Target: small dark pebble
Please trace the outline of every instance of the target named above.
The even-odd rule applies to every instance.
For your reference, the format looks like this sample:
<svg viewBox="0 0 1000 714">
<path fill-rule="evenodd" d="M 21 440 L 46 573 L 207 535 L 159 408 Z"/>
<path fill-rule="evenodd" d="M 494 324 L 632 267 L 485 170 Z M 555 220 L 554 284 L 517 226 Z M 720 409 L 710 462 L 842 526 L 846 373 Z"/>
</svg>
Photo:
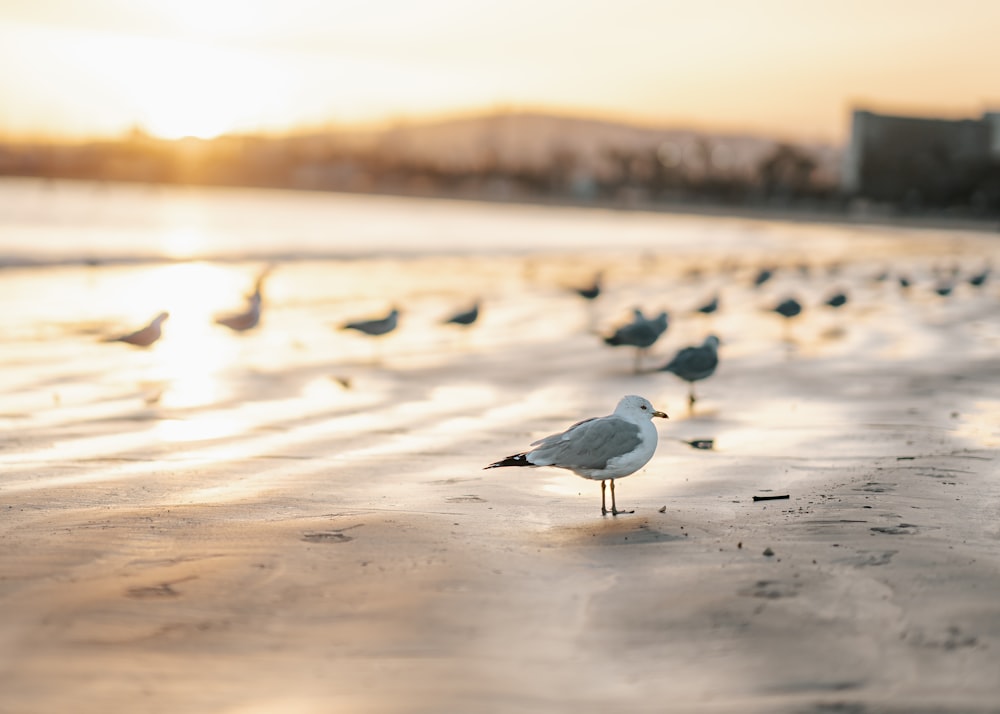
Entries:
<svg viewBox="0 0 1000 714">
<path fill-rule="evenodd" d="M 774 555 L 774 551 L 769 547 L 766 547 L 764 551 L 763 550 L 763 555 L 767 557 L 770 557 Z"/>
</svg>

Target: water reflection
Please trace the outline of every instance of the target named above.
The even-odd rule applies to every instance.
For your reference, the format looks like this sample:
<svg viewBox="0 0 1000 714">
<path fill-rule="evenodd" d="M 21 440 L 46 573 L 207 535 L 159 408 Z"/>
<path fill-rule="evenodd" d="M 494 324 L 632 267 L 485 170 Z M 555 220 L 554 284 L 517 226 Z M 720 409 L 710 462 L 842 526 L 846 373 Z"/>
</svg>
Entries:
<svg viewBox="0 0 1000 714">
<path fill-rule="evenodd" d="M 220 416 L 216 415 L 196 415 L 181 419 L 161 419 L 154 428 L 152 434 L 156 439 L 167 442 L 191 442 L 204 441 L 234 436 L 244 432 L 247 425 L 231 415 Z"/>
<path fill-rule="evenodd" d="M 959 437 L 981 447 L 988 448 L 996 448 L 1000 446 L 1000 400 L 977 400 L 973 405 L 973 410 L 966 412 L 954 412 L 953 416 L 957 421 L 954 433 Z"/>
</svg>

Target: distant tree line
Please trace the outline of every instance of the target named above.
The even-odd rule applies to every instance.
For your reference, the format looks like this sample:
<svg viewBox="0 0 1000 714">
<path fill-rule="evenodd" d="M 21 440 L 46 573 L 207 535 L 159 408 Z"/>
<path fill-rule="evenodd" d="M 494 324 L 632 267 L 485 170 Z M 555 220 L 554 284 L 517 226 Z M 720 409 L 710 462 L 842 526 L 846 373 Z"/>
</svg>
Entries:
<svg viewBox="0 0 1000 714">
<path fill-rule="evenodd" d="M 377 142 L 359 145 L 329 135 L 274 138 L 229 136 L 211 140 L 158 140 L 137 131 L 120 140 L 67 145 L 35 143 L 0 144 L 0 175 L 174 184 L 244 186 L 462 197 L 495 200 L 571 202 L 575 203 L 636 206 L 686 202 L 792 206 L 796 205 L 835 206 L 840 200 L 836 177 L 817 175 L 817 160 L 804 148 L 780 142 L 756 163 L 735 165 L 709 139 L 697 142 L 683 150 L 669 144 L 637 149 L 607 147 L 599 152 L 597 162 L 570 146 L 560 146 L 531 162 L 509 160 L 500 149 L 488 148 L 463 158 L 408 153 Z"/>
</svg>

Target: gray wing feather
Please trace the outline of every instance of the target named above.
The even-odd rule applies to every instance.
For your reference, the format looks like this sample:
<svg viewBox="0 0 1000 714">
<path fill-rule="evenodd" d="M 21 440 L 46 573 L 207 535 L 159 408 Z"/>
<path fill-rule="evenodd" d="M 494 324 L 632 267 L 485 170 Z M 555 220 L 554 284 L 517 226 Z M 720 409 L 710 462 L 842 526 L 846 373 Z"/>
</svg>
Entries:
<svg viewBox="0 0 1000 714">
<path fill-rule="evenodd" d="M 615 416 L 582 420 L 564 432 L 546 437 L 533 443 L 536 448 L 528 453 L 529 461 L 534 464 L 589 469 L 605 468 L 609 460 L 633 450 L 641 443 L 640 431 L 637 425 Z"/>
</svg>

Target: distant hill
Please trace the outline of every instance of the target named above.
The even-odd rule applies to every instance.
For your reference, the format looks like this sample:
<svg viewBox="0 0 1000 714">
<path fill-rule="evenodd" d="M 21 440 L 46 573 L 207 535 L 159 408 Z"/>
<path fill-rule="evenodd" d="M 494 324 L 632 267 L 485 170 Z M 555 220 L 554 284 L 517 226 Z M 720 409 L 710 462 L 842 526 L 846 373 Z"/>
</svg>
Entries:
<svg viewBox="0 0 1000 714">
<path fill-rule="evenodd" d="M 555 158 L 572 154 L 580 166 L 597 169 L 614 153 L 657 153 L 664 162 L 692 162 L 707 159 L 732 170 L 748 170 L 755 167 L 782 142 L 773 138 L 750 135 L 709 133 L 689 129 L 661 128 L 613 121 L 527 112 L 510 112 L 435 121 L 407 123 L 353 136 L 352 142 L 374 146 L 384 153 L 417 161 L 435 163 L 448 168 L 478 168 L 488 159 L 505 168 L 546 166 Z M 842 150 L 837 146 L 821 144 L 797 144 L 816 159 L 819 172 L 833 176 L 839 173 Z"/>
</svg>

